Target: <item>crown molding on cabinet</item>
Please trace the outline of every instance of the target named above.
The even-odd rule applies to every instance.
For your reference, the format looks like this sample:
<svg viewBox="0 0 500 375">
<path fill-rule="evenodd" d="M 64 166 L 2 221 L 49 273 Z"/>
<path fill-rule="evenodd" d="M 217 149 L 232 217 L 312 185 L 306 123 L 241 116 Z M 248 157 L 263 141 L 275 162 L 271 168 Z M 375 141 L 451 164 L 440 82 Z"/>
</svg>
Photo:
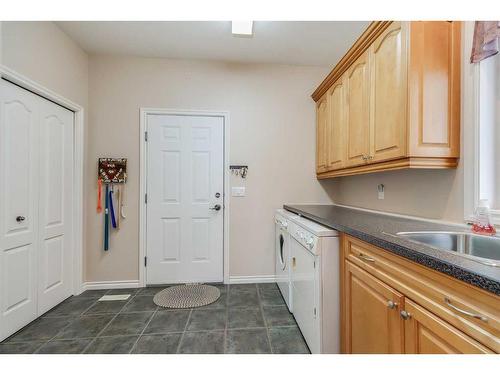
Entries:
<svg viewBox="0 0 500 375">
<path fill-rule="evenodd" d="M 367 50 L 374 41 L 393 21 L 373 21 L 344 56 L 313 93 L 311 96 L 316 103 L 328 90 L 336 80 L 342 76 L 355 61 L 359 57 Z"/>
</svg>

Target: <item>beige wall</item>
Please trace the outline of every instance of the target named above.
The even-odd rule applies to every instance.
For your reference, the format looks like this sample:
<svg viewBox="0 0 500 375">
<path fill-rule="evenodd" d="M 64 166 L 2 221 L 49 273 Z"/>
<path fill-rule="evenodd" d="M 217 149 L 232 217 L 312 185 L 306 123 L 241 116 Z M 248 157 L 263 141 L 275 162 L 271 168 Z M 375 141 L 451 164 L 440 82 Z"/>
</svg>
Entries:
<svg viewBox="0 0 500 375">
<path fill-rule="evenodd" d="M 2 42 L 2 64 L 8 67 L 87 109 L 88 100 L 88 55 L 52 22 L 10 22 L 2 21 Z"/>
<path fill-rule="evenodd" d="M 316 181 L 314 172 L 315 128 L 314 121 L 315 115 L 314 104 L 309 95 L 327 72 L 321 68 L 272 65 L 251 65 L 139 58 L 90 56 L 90 118 L 88 163 L 92 168 L 87 180 L 88 196 L 87 281 L 124 280 L 138 279 L 139 173 L 139 107 L 210 110 L 226 110 L 230 112 L 230 163 L 250 165 L 247 180 L 232 177 L 232 186 L 247 186 L 247 197 L 231 198 L 230 219 L 230 276 L 272 275 L 274 271 L 274 241 L 273 212 L 287 202 L 331 202 L 322 185 Z M 105 254 L 102 249 L 102 216 L 95 213 L 96 195 L 95 179 L 96 161 L 99 156 L 128 157 L 129 180 L 126 186 L 126 210 L 128 215 L 120 230 L 111 235 L 111 250 Z"/>
<path fill-rule="evenodd" d="M 461 165 L 457 170 L 406 170 L 376 173 L 363 175 L 337 178 L 332 193 L 335 197 L 335 203 L 340 204 L 402 214 L 449 221 L 463 222 L 464 215 L 463 182 L 463 169 Z M 385 184 L 385 200 L 379 200 L 377 190 L 378 184 Z"/>
<path fill-rule="evenodd" d="M 0 23 L 1 29 L 1 63 L 11 69 L 25 76 L 39 84 L 83 107 L 84 111 L 85 139 L 87 139 L 88 109 L 88 55 L 52 22 L 9 22 L 3 21 Z M 86 240 L 84 235 L 84 249 Z"/>
</svg>

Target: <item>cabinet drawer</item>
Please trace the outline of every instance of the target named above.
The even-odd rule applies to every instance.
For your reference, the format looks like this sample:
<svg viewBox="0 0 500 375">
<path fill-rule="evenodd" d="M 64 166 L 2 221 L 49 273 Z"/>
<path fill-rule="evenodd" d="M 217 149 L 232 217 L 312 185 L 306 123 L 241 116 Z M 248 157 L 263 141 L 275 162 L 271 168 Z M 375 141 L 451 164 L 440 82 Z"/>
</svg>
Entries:
<svg viewBox="0 0 500 375">
<path fill-rule="evenodd" d="M 405 310 L 410 318 L 405 320 L 405 353 L 410 354 L 479 354 L 484 353 L 488 355 L 491 351 L 473 339 L 429 312 L 412 301 L 407 299 L 405 302 Z"/>
<path fill-rule="evenodd" d="M 397 290 L 437 316 L 496 352 L 500 352 L 500 297 L 484 291 L 453 278 L 410 261 L 377 247 L 347 235 L 343 235 L 343 254 L 344 258 L 364 269 Z"/>
</svg>

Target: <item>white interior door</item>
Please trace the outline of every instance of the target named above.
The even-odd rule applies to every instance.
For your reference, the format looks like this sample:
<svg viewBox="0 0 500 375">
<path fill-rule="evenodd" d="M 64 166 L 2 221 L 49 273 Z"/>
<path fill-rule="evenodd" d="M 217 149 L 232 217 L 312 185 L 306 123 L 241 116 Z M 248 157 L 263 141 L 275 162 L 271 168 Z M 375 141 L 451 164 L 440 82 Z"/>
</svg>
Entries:
<svg viewBox="0 0 500 375">
<path fill-rule="evenodd" d="M 2 79 L 0 83 L 0 340 L 10 335 L 72 294 L 71 276 L 72 266 L 72 242 L 73 148 L 73 113 L 70 111 Z"/>
<path fill-rule="evenodd" d="M 40 115 L 39 202 L 39 227 L 38 260 L 39 266 L 38 289 L 39 296 L 38 313 L 42 314 L 62 301 L 72 294 L 71 276 L 72 264 L 72 230 L 73 168 L 73 112 L 40 97 Z"/>
<path fill-rule="evenodd" d="M 0 340 L 18 330 L 37 316 L 37 271 L 38 201 L 38 148 L 39 128 L 38 97 L 12 84 L 0 79 L 0 242 Z"/>
<path fill-rule="evenodd" d="M 148 284 L 199 282 L 223 282 L 223 198 L 224 166 L 223 155 L 224 117 L 213 116 L 151 114 L 147 116 L 147 129 L 148 133 L 147 154 L 147 257 L 146 280 Z M 220 210 L 213 209 L 218 205 Z"/>
</svg>

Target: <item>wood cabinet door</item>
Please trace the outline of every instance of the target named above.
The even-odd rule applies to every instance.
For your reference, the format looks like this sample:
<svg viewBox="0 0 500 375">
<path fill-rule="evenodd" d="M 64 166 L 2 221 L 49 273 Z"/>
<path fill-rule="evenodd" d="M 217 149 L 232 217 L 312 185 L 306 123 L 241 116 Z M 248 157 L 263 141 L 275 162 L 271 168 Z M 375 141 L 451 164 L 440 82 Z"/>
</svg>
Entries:
<svg viewBox="0 0 500 375">
<path fill-rule="evenodd" d="M 406 153 L 407 122 L 406 117 L 407 87 L 407 38 L 406 25 L 399 22 L 393 22 L 375 41 L 370 49 L 371 53 L 370 66 L 371 82 L 370 86 L 371 90 L 370 98 L 371 102 L 370 108 L 371 112 L 370 119 L 371 135 L 370 148 L 370 161 L 375 162 L 404 157 Z"/>
<path fill-rule="evenodd" d="M 347 126 L 346 137 L 347 152 L 346 157 L 346 166 L 353 166 L 365 164 L 370 150 L 369 101 L 370 93 L 369 89 L 370 81 L 369 56 L 368 50 L 356 60 L 347 72 L 347 92 L 346 96 L 347 100 L 347 118 L 346 122 Z"/>
<path fill-rule="evenodd" d="M 411 300 L 406 299 L 405 304 L 405 311 L 410 314 L 409 318 L 405 321 L 405 352 L 411 354 L 454 354 L 467 353 L 471 354 L 484 353 L 492 353 L 490 350 L 483 346 L 473 339 L 437 317 Z"/>
<path fill-rule="evenodd" d="M 422 157 L 459 157 L 460 150 L 461 74 L 461 21 L 420 21 L 410 23 L 410 48 L 408 73 L 409 97 L 409 156 Z"/>
<path fill-rule="evenodd" d="M 321 173 L 326 171 L 327 169 L 328 158 L 327 153 L 327 139 L 328 117 L 328 112 L 327 93 L 317 102 L 316 109 L 317 124 L 316 135 L 316 173 Z"/>
<path fill-rule="evenodd" d="M 344 348 L 347 353 L 356 353 L 361 354 L 374 353 L 378 354 L 403 353 L 404 338 L 403 333 L 404 321 L 400 318 L 399 311 L 404 302 L 404 297 L 398 292 L 360 268 L 345 260 L 344 279 L 344 304 L 343 309 L 344 315 Z"/>
<path fill-rule="evenodd" d="M 332 87 L 327 94 L 328 96 L 329 114 L 330 119 L 328 129 L 328 170 L 336 170 L 344 167 L 345 159 L 345 143 L 344 139 L 346 120 L 345 77 L 341 77 L 338 81 L 334 83 Z"/>
</svg>

